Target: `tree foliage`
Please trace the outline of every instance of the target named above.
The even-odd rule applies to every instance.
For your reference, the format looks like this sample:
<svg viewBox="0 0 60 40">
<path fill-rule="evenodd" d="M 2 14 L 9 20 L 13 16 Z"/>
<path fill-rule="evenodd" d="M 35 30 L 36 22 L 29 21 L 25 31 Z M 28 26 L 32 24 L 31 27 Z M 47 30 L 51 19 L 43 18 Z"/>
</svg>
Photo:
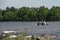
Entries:
<svg viewBox="0 0 60 40">
<path fill-rule="evenodd" d="M 50 9 L 47 8 L 43 6 L 42 6 L 38 8 L 32 7 L 33 8 L 26 7 L 22 7 L 18 9 L 14 7 L 9 7 L 11 8 L 7 7 L 6 6 L 6 10 L 4 10 L 0 9 L 0 21 L 40 21 L 44 20 L 49 21 L 60 21 L 60 7 L 56 7 L 54 6 Z"/>
</svg>

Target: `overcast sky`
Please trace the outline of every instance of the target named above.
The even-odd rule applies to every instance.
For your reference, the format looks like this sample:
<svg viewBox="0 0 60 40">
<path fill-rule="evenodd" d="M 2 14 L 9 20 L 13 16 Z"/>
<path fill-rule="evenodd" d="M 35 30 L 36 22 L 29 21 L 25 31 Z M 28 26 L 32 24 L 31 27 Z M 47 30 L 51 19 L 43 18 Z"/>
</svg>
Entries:
<svg viewBox="0 0 60 40">
<path fill-rule="evenodd" d="M 37 7 L 44 6 L 50 8 L 53 6 L 59 6 L 60 8 L 60 0 L 0 0 L 0 9 L 5 9 L 8 5 L 8 7 L 12 7 L 12 6 L 16 8 L 19 8 L 24 6 L 27 7 Z"/>
</svg>

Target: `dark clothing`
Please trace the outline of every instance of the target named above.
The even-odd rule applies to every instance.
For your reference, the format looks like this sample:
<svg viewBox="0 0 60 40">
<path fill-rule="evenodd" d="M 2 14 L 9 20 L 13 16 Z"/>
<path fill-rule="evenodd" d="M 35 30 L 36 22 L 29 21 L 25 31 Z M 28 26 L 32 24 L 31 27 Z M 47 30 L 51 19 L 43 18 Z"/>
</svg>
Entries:
<svg viewBox="0 0 60 40">
<path fill-rule="evenodd" d="M 36 24 L 39 25 L 39 22 Z"/>
<path fill-rule="evenodd" d="M 38 38 L 36 38 L 36 40 L 41 40 Z"/>
<path fill-rule="evenodd" d="M 44 25 L 43 21 L 42 24 L 43 25 Z"/>
</svg>

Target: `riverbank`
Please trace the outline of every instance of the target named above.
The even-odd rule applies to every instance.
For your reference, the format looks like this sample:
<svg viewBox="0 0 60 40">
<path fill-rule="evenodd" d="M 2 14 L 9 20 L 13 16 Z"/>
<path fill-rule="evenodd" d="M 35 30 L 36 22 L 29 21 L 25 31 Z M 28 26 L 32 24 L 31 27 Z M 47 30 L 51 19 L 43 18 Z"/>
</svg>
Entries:
<svg viewBox="0 0 60 40">
<path fill-rule="evenodd" d="M 15 33 L 17 32 L 13 31 L 3 31 L 0 36 L 0 39 L 3 40 L 45 40 L 52 39 L 56 39 L 57 36 L 53 34 L 46 34 L 34 35 L 30 34 L 32 35 L 28 35 L 25 33 L 20 34 L 16 35 Z"/>
</svg>

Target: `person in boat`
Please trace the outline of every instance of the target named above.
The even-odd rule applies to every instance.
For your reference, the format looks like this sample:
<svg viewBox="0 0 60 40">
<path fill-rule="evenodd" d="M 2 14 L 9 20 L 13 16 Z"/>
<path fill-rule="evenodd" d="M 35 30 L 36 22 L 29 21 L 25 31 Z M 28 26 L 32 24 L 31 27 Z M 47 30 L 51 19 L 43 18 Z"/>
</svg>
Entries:
<svg viewBox="0 0 60 40">
<path fill-rule="evenodd" d="M 41 25 L 46 25 L 46 22 L 44 20 Z"/>
<path fill-rule="evenodd" d="M 39 22 L 36 24 L 39 25 Z"/>
</svg>

